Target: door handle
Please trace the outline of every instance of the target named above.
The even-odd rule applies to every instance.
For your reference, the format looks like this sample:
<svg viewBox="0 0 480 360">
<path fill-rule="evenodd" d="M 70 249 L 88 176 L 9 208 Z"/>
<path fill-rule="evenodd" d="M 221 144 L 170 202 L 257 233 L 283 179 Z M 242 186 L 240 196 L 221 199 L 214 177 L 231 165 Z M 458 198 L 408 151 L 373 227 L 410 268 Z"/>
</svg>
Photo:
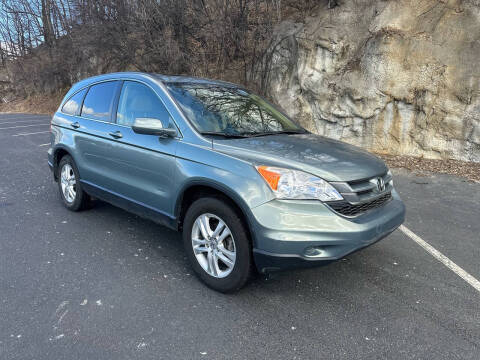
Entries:
<svg viewBox="0 0 480 360">
<path fill-rule="evenodd" d="M 75 128 L 73 129 L 78 129 L 80 126 L 79 122 L 75 122 L 71 124 L 71 127 Z"/>
<path fill-rule="evenodd" d="M 113 132 L 109 132 L 108 134 L 113 137 L 117 139 L 120 138 L 124 137 L 123 136 L 121 132 L 120 131 L 117 131 Z"/>
</svg>

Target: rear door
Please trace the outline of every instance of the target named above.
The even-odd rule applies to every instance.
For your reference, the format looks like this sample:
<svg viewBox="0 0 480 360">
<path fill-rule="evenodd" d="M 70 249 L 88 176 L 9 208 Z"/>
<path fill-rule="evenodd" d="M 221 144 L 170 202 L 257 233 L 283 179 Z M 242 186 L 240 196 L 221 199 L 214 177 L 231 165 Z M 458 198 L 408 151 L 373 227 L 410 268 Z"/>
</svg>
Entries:
<svg viewBox="0 0 480 360">
<path fill-rule="evenodd" d="M 115 103 L 121 88 L 121 81 L 106 81 L 100 83 L 94 84 L 89 87 L 83 101 L 79 115 L 78 122 L 79 127 L 75 133 L 74 139 L 77 156 L 76 161 L 82 181 L 104 188 L 109 188 L 111 185 L 112 153 L 112 147 L 114 143 L 110 134 L 116 130 L 113 123 Z"/>
</svg>

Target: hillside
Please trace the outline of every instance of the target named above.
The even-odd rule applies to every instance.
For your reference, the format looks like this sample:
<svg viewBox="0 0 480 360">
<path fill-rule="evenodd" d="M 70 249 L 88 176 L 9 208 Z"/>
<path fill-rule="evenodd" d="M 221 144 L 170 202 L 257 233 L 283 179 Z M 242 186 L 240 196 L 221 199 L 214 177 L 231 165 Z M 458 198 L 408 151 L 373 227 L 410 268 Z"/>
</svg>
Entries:
<svg viewBox="0 0 480 360">
<path fill-rule="evenodd" d="M 312 131 L 378 151 L 434 158 L 450 158 L 480 162 L 480 72 L 478 67 L 480 55 L 480 9 L 478 1 L 401 0 L 397 1 L 363 0 L 342 2 L 340 6 L 329 10 L 324 4 L 302 22 L 283 22 L 277 26 L 269 54 L 270 70 L 263 82 L 268 94 L 291 115 Z"/>
</svg>

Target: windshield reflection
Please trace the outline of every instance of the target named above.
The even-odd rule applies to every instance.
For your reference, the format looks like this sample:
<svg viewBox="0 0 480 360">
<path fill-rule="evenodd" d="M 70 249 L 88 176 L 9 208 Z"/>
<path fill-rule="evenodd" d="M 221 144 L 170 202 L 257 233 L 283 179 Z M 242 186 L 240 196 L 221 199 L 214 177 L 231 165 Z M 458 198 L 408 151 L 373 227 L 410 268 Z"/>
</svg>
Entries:
<svg viewBox="0 0 480 360">
<path fill-rule="evenodd" d="M 169 83 L 168 87 L 172 95 L 180 105 L 185 114 L 199 132 L 210 135 L 227 135 L 234 136 L 271 134 L 289 132 L 297 133 L 304 132 L 302 128 L 260 97 L 238 88 L 219 85 L 188 83 Z"/>
</svg>

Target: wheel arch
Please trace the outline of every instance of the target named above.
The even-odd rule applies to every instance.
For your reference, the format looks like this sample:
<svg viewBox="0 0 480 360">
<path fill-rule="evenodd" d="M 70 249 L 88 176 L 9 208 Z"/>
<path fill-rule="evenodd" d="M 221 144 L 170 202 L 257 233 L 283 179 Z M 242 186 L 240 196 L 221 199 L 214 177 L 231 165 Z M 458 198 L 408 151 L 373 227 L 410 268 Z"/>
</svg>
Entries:
<svg viewBox="0 0 480 360">
<path fill-rule="evenodd" d="M 72 157 L 71 151 L 67 148 L 63 146 L 57 146 L 54 151 L 53 154 L 53 172 L 55 180 L 58 181 L 57 170 L 61 159 L 66 155 L 68 155 Z"/>
<path fill-rule="evenodd" d="M 252 242 L 253 247 L 255 244 L 255 240 L 248 213 L 248 206 L 242 198 L 232 190 L 221 184 L 215 182 L 203 180 L 194 180 L 183 186 L 183 187 L 179 193 L 175 207 L 175 216 L 177 220 L 177 226 L 180 231 L 182 228 L 185 215 L 190 205 L 196 200 L 202 197 L 209 196 L 219 197 L 228 202 L 237 212 L 246 226 L 248 233 L 248 235 Z"/>
</svg>

